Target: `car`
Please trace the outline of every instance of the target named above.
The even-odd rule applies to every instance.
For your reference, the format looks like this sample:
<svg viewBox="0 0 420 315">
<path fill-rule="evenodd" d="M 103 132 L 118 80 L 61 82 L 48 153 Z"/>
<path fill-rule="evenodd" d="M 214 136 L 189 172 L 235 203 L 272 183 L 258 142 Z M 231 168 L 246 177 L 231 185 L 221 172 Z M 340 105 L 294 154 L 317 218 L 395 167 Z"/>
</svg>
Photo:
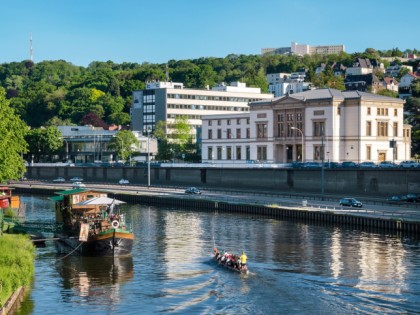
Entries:
<svg viewBox="0 0 420 315">
<path fill-rule="evenodd" d="M 194 187 L 190 187 L 186 189 L 185 192 L 187 194 L 201 194 L 201 192 L 198 188 Z"/>
<path fill-rule="evenodd" d="M 117 182 L 121 185 L 125 184 L 129 184 L 129 180 L 123 178 L 121 179 Z"/>
<path fill-rule="evenodd" d="M 395 168 L 398 166 L 394 163 L 389 161 L 383 161 L 381 162 L 380 162 L 378 166 L 380 167 L 378 168 Z"/>
<path fill-rule="evenodd" d="M 412 160 L 405 160 L 407 161 L 402 161 L 399 165 L 400 168 L 416 168 L 420 167 L 420 164 Z"/>
<path fill-rule="evenodd" d="M 338 162 L 325 162 L 324 165 L 325 168 L 340 168 L 343 166 Z"/>
<path fill-rule="evenodd" d="M 358 166 L 358 164 L 354 162 L 350 161 L 344 161 L 346 162 L 342 162 L 342 167 L 345 168 L 357 168 Z"/>
<path fill-rule="evenodd" d="M 376 168 L 378 167 L 374 162 L 368 161 L 364 161 L 366 162 L 361 162 L 359 165 L 360 168 Z"/>
<path fill-rule="evenodd" d="M 394 195 L 387 198 L 388 203 L 389 202 L 402 202 L 407 201 L 407 200 L 406 196 L 396 195 Z"/>
<path fill-rule="evenodd" d="M 310 169 L 317 168 L 321 168 L 322 166 L 322 164 L 318 162 L 306 162 L 303 164 L 303 168 L 312 168 Z"/>
<path fill-rule="evenodd" d="M 75 182 L 79 182 L 83 181 L 83 178 L 77 177 L 72 177 L 70 180 L 70 181 Z"/>
<path fill-rule="evenodd" d="M 409 202 L 420 202 L 420 194 L 411 193 L 404 196 L 406 197 L 406 201 Z"/>
<path fill-rule="evenodd" d="M 341 206 L 345 206 L 356 207 L 362 208 L 363 205 L 362 202 L 361 202 L 354 198 L 343 198 L 341 199 L 340 199 L 339 203 Z"/>
<path fill-rule="evenodd" d="M 61 177 L 58 177 L 54 179 L 53 182 L 65 182 L 65 178 Z"/>
<path fill-rule="evenodd" d="M 85 188 L 86 186 L 84 183 L 80 182 L 73 182 L 72 187 L 73 189 L 80 188 Z"/>
</svg>

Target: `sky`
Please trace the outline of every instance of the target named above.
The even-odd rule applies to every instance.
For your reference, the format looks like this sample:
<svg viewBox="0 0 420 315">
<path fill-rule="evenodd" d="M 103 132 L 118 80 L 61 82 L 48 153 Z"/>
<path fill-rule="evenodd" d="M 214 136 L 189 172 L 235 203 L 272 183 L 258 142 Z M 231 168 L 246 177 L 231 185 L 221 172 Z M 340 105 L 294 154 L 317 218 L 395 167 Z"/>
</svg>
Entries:
<svg viewBox="0 0 420 315">
<path fill-rule="evenodd" d="M 420 0 L 395 1 L 391 0 L 215 0 L 208 1 L 196 0 L 0 0 L 0 63 L 17 62 L 30 59 L 30 37 L 32 32 L 32 55 L 35 63 L 47 60 L 64 60 L 78 66 L 87 66 L 94 61 L 102 61 L 146 63 L 165 63 L 170 60 L 196 59 L 203 57 L 225 57 L 230 54 L 261 54 L 261 48 L 289 47 L 292 41 L 313 46 L 322 45 L 344 45 L 347 53 L 361 52 L 368 48 L 383 50 L 398 48 L 403 51 L 407 49 L 420 49 L 420 25 L 415 20 L 420 10 Z"/>
</svg>

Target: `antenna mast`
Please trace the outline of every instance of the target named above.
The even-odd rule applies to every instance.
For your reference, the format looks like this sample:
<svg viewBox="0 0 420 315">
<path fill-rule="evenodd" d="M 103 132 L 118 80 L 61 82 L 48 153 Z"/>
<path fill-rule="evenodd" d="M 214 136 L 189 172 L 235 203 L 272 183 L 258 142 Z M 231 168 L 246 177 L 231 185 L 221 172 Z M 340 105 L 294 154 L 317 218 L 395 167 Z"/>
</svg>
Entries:
<svg viewBox="0 0 420 315">
<path fill-rule="evenodd" d="M 30 61 L 33 61 L 33 55 L 32 40 L 32 31 L 30 34 Z"/>
</svg>

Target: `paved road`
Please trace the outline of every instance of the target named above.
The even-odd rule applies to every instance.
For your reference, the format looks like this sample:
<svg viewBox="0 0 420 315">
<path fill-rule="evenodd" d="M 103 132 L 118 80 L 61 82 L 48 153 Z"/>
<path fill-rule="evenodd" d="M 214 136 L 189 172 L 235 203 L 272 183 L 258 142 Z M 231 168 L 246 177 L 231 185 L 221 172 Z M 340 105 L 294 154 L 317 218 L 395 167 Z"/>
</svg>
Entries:
<svg viewBox="0 0 420 315">
<path fill-rule="evenodd" d="M 201 195 L 185 195 L 185 187 L 170 187 L 131 185 L 126 185 L 95 183 L 85 183 L 87 188 L 92 188 L 116 191 L 129 194 L 138 194 L 168 196 L 179 198 L 186 198 L 209 199 L 217 201 L 233 203 L 255 204 L 309 211 L 325 211 L 343 214 L 349 214 L 367 217 L 375 217 L 400 219 L 408 221 L 420 221 L 420 209 L 417 204 L 411 204 L 407 203 L 399 205 L 381 202 L 376 199 L 361 199 L 364 205 L 363 208 L 359 208 L 343 207 L 338 204 L 339 197 L 336 198 L 329 196 L 327 200 L 315 199 L 311 195 L 311 200 L 305 197 L 296 195 L 288 195 L 231 191 L 203 190 Z M 68 189 L 72 187 L 72 183 L 58 183 L 43 181 L 24 181 L 22 182 L 13 182 L 10 186 L 21 187 L 35 186 L 49 189 Z M 306 200 L 306 206 L 303 205 Z"/>
</svg>

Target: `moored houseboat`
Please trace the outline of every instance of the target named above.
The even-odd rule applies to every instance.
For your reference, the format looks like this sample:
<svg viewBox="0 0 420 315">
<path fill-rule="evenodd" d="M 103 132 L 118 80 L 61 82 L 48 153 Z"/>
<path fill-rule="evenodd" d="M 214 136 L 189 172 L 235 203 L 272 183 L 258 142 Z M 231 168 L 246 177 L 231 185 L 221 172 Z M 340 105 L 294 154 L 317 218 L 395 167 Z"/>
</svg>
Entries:
<svg viewBox="0 0 420 315">
<path fill-rule="evenodd" d="M 65 251 L 76 252 L 84 256 L 125 256 L 131 253 L 134 236 L 131 226 L 127 224 L 125 215 L 120 212 L 119 205 L 124 203 L 124 202 L 108 197 L 108 192 L 98 190 L 86 189 L 73 189 L 57 192 L 57 196 L 49 198 L 55 202 L 56 223 L 62 225 L 61 232 L 56 232 L 54 236 L 57 240 L 60 249 L 64 249 Z"/>
</svg>

